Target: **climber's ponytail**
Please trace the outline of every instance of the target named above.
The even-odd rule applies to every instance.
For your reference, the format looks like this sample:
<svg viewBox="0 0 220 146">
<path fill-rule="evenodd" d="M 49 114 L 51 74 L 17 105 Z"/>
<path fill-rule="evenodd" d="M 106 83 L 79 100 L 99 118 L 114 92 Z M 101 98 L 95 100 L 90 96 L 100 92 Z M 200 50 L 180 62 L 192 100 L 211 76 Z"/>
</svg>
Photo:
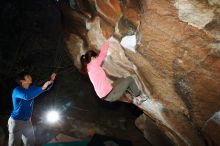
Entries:
<svg viewBox="0 0 220 146">
<path fill-rule="evenodd" d="M 80 59 L 81 63 L 81 71 L 83 74 L 87 74 L 87 64 L 90 63 L 92 57 L 97 57 L 97 53 L 92 50 L 88 50 L 90 51 L 87 51 L 85 55 L 82 55 Z"/>
</svg>

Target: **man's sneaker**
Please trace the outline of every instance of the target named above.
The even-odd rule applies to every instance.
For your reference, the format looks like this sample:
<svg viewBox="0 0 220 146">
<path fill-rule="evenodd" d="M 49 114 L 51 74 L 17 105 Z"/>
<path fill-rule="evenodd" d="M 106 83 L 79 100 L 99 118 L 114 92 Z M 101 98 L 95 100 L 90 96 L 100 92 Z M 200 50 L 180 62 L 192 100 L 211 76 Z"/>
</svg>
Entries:
<svg viewBox="0 0 220 146">
<path fill-rule="evenodd" d="M 142 95 L 138 96 L 133 99 L 133 103 L 139 105 L 141 104 L 148 99 L 150 98 L 145 94 L 140 94 Z"/>
</svg>

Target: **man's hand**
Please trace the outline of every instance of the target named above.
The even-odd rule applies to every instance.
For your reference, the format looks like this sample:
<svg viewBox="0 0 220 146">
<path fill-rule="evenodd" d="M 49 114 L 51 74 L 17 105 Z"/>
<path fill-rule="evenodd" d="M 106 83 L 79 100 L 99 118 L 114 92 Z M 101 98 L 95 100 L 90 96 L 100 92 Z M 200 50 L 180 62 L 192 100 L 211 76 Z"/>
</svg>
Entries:
<svg viewBox="0 0 220 146">
<path fill-rule="evenodd" d="M 43 86 L 42 87 L 43 90 L 47 89 L 49 85 L 51 85 L 54 81 L 56 77 L 56 73 L 53 73 L 51 76 L 49 81 L 45 82 Z"/>
<path fill-rule="evenodd" d="M 54 81 L 56 77 L 56 73 L 53 73 L 51 76 L 51 81 Z"/>
</svg>

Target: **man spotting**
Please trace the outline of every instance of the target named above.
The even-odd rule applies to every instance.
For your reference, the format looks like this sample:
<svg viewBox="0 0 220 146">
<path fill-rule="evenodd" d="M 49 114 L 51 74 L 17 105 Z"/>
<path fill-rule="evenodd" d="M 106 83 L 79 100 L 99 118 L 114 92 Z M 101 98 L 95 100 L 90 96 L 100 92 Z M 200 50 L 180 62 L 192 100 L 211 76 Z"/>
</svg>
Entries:
<svg viewBox="0 0 220 146">
<path fill-rule="evenodd" d="M 12 95 L 13 109 L 13 110 L 9 119 L 8 122 L 9 139 L 8 144 L 10 146 L 20 146 L 22 140 L 24 144 L 24 146 L 34 146 L 35 140 L 34 132 L 33 127 L 31 122 L 31 118 L 33 109 L 34 99 L 39 95 L 45 91 L 47 91 L 51 88 L 54 81 L 56 77 L 55 73 L 52 74 L 50 80 L 45 82 L 42 87 L 31 85 L 32 83 L 32 79 L 31 75 L 27 72 L 22 72 L 20 73 L 19 73 L 16 79 L 16 82 L 20 85 L 13 89 Z"/>
</svg>

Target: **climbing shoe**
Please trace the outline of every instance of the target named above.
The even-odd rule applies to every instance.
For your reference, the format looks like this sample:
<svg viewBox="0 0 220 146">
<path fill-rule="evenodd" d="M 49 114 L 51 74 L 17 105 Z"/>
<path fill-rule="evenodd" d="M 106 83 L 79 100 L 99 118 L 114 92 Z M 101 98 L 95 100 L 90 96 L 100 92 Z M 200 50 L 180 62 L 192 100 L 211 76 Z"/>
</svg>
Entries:
<svg viewBox="0 0 220 146">
<path fill-rule="evenodd" d="M 150 98 L 145 94 L 142 94 L 138 96 L 133 99 L 133 103 L 139 105 L 141 104 L 148 99 Z"/>
</svg>

